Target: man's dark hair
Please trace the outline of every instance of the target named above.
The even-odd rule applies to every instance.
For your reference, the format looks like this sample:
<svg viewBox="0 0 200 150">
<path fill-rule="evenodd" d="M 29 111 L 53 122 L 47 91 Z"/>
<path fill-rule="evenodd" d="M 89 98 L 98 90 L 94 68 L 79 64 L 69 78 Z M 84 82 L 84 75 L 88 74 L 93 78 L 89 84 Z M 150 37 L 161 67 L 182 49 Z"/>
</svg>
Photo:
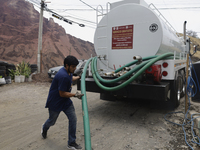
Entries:
<svg viewBox="0 0 200 150">
<path fill-rule="evenodd" d="M 79 63 L 79 62 L 77 58 L 71 55 L 68 55 L 64 60 L 64 66 L 65 68 L 67 63 L 69 66 L 72 65 L 76 65 L 76 67 Z"/>
</svg>

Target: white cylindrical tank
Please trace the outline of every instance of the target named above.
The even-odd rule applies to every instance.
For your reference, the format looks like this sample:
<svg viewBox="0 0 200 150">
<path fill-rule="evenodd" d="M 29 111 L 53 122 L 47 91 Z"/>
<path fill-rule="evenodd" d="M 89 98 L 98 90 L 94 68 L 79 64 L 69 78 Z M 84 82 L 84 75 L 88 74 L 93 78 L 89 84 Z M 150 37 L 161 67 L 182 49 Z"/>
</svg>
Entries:
<svg viewBox="0 0 200 150">
<path fill-rule="evenodd" d="M 125 0 L 117 3 L 111 4 L 111 8 L 110 12 L 105 15 L 98 24 L 95 32 L 94 41 L 95 50 L 97 54 L 101 56 L 105 56 L 106 60 L 102 60 L 102 64 L 107 65 L 108 70 L 113 70 L 118 68 L 132 61 L 134 56 L 138 55 L 142 57 L 152 56 L 162 54 L 168 52 L 172 52 L 176 51 L 176 55 L 179 56 L 180 53 L 184 51 L 184 43 L 169 26 L 165 24 L 163 20 L 151 9 L 146 5 L 144 1 L 140 0 Z"/>
</svg>

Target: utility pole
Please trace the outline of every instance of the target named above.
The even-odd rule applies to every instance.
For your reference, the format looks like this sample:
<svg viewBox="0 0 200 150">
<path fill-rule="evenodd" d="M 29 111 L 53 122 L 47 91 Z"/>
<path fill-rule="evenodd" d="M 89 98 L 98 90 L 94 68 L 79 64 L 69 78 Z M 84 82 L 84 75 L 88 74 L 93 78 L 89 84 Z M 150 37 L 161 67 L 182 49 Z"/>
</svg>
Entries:
<svg viewBox="0 0 200 150">
<path fill-rule="evenodd" d="M 41 54 L 42 48 L 42 39 L 43 25 L 43 9 L 45 6 L 44 2 L 45 1 L 41 0 L 41 7 L 40 11 L 39 26 L 38 41 L 38 50 L 37 61 L 38 73 L 42 72 L 42 64 L 41 66 L 42 60 L 42 54 L 41 56 L 42 52 Z"/>
<path fill-rule="evenodd" d="M 83 24 L 78 23 L 74 21 L 69 20 L 57 14 L 50 10 L 45 6 L 47 6 L 46 3 L 51 3 L 49 2 L 44 1 L 46 0 L 41 0 L 40 16 L 39 21 L 39 26 L 38 41 L 38 47 L 37 62 L 37 67 L 38 67 L 37 69 L 38 73 L 42 72 L 42 51 L 41 53 L 42 49 L 42 40 L 43 24 L 43 12 L 45 7 L 45 10 L 50 12 L 54 14 L 51 15 L 56 18 L 64 21 L 70 24 L 75 23 L 79 25 L 81 27 L 85 27 L 85 25 Z M 71 46 L 70 48 L 70 55 L 71 53 Z"/>
</svg>

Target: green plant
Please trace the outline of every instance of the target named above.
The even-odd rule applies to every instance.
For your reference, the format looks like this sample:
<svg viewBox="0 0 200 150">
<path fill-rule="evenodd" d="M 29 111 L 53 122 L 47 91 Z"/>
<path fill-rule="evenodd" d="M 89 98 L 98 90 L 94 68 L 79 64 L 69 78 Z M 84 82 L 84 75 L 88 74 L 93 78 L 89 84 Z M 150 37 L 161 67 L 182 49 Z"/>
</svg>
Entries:
<svg viewBox="0 0 200 150">
<path fill-rule="evenodd" d="M 26 61 L 23 61 L 16 66 L 16 70 L 17 74 L 18 72 L 22 75 L 26 75 L 24 76 L 28 78 L 31 73 L 31 71 L 30 64 L 25 62 Z"/>
<path fill-rule="evenodd" d="M 24 69 L 26 64 L 25 61 L 20 62 L 17 66 L 18 66 L 18 69 L 21 75 L 24 75 Z"/>
<path fill-rule="evenodd" d="M 15 73 L 14 71 L 15 76 L 19 76 L 20 74 L 20 72 L 18 68 L 16 68 Z"/>
<path fill-rule="evenodd" d="M 15 72 L 16 71 L 12 69 L 8 69 L 9 73 L 9 77 L 10 76 L 12 80 L 14 80 Z"/>
<path fill-rule="evenodd" d="M 31 73 L 31 69 L 28 64 L 27 64 L 24 69 L 24 74 L 27 79 Z"/>
<path fill-rule="evenodd" d="M 3 77 L 1 76 L 0 76 L 1 79 Z"/>
</svg>

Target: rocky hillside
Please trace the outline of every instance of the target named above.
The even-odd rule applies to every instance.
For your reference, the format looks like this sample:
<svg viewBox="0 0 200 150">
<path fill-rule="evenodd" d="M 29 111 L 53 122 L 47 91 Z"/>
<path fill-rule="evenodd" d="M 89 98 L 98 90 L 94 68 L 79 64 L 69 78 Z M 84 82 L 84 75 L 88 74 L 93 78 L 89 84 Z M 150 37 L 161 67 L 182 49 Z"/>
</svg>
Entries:
<svg viewBox="0 0 200 150">
<path fill-rule="evenodd" d="M 192 37 L 190 37 L 191 42 L 192 42 L 191 46 L 191 50 L 190 51 L 192 55 L 193 53 L 194 47 L 192 46 L 197 45 L 199 45 L 199 46 L 197 46 L 197 50 L 195 54 L 191 57 L 193 62 L 200 61 L 200 43 L 200 39 L 198 38 L 199 39 Z"/>
<path fill-rule="evenodd" d="M 34 8 L 32 4 L 24 0 L 0 0 L 0 61 L 7 61 L 8 63 L 12 63 L 17 64 L 23 60 L 32 64 L 37 64 L 38 39 L 39 14 Z M 65 30 L 51 19 L 49 20 L 44 17 L 43 24 L 43 38 L 42 61 L 42 67 L 43 71 L 47 71 L 51 67 L 63 64 L 63 60 L 66 56 L 70 54 L 75 56 L 79 59 L 88 59 L 91 55 L 95 56 L 94 45 L 90 42 L 79 39 L 68 34 L 66 34 Z M 193 61 L 199 61 L 200 55 L 200 47 L 198 47 L 197 53 L 192 57 Z M 200 44 L 200 39 L 196 39 L 191 37 L 192 44 Z"/>
<path fill-rule="evenodd" d="M 5 61 L 16 64 L 24 60 L 32 64 L 37 64 L 38 39 L 39 17 L 39 13 L 34 9 L 33 5 L 28 2 L 24 0 L 1 0 L 0 3 L 0 60 Z M 91 55 L 95 56 L 96 55 L 93 44 L 87 41 L 84 41 L 68 34 L 66 34 L 65 30 L 51 19 L 49 20 L 44 17 L 43 24 L 43 42 L 42 57 L 43 71 L 47 71 L 51 67 L 63 64 L 63 60 L 66 56 L 70 54 L 75 56 L 79 59 L 88 59 Z"/>
<path fill-rule="evenodd" d="M 191 59 L 193 62 L 200 61 L 200 38 L 196 38 L 189 36 L 190 40 L 190 44 L 191 42 L 190 47 L 190 54 L 192 55 L 191 58 Z M 195 54 L 194 53 L 194 45 L 197 45 L 197 50 Z M 177 33 L 182 36 L 184 35 L 181 33 Z"/>
</svg>

